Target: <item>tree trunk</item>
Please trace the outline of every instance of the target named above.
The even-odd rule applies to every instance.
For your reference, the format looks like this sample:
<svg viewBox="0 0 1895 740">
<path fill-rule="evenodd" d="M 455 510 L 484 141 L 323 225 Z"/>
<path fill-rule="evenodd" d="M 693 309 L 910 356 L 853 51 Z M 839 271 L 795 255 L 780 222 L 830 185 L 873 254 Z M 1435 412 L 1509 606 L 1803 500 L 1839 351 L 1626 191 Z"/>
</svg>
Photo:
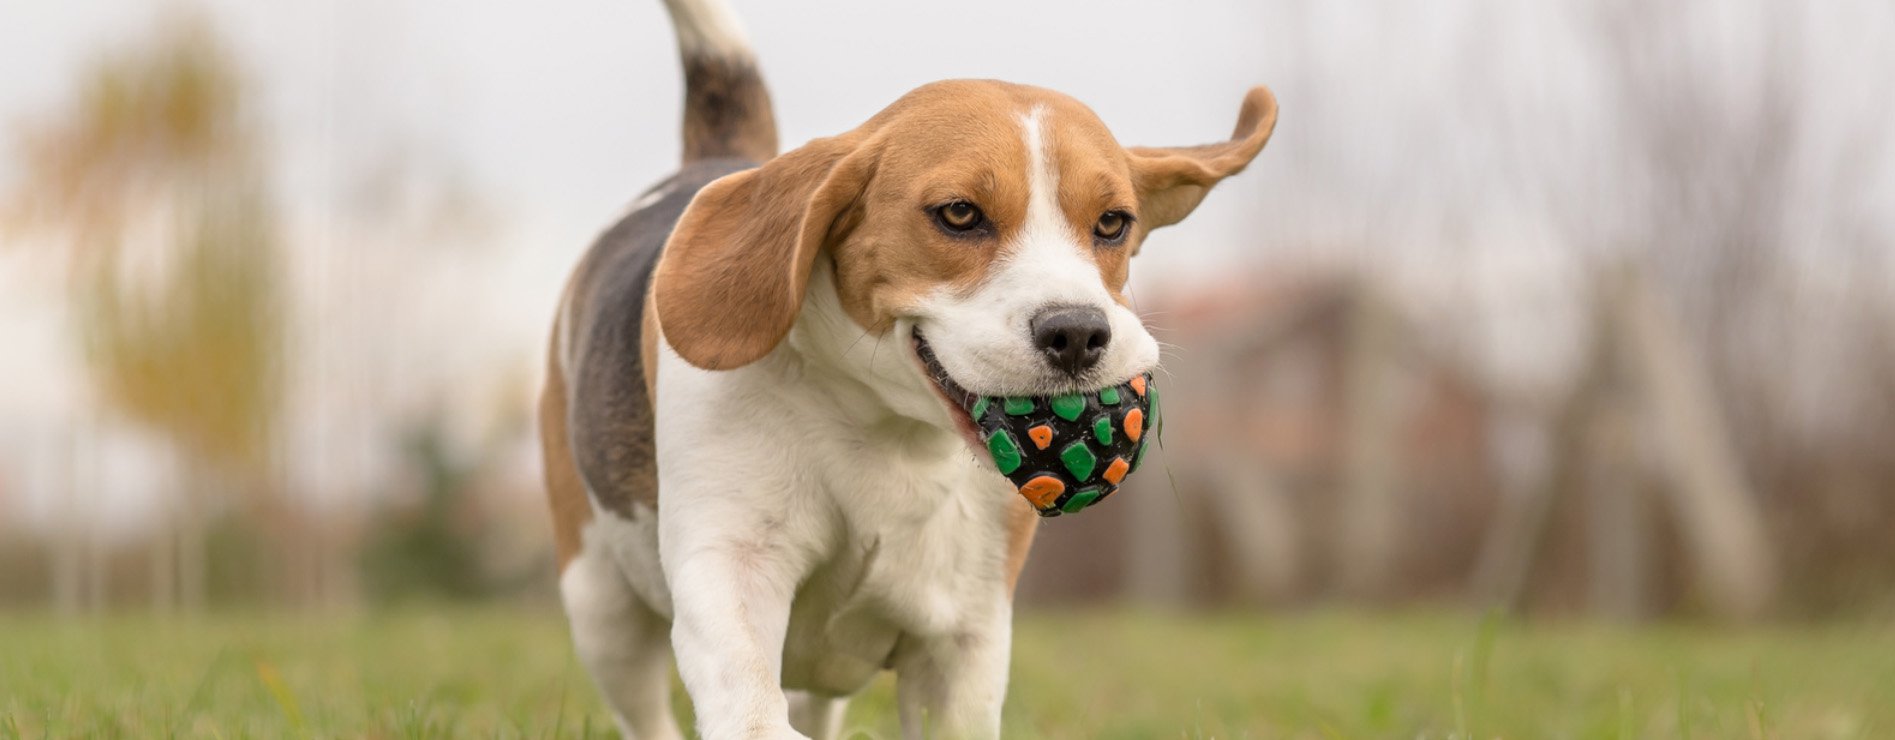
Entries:
<svg viewBox="0 0 1895 740">
<path fill-rule="evenodd" d="M 184 612 L 194 614 L 203 612 L 206 601 L 206 586 L 208 567 L 207 545 L 208 533 L 206 520 L 219 487 L 217 474 L 199 455 L 191 454 L 184 464 L 185 473 L 177 503 L 179 508 L 177 519 L 177 560 L 179 605 Z"/>
<path fill-rule="evenodd" d="M 1634 364 L 1653 415 L 1669 478 L 1666 487 L 1684 531 L 1704 593 L 1712 609 L 1725 616 L 1743 618 L 1758 616 L 1767 606 L 1776 588 L 1773 555 L 1756 499 L 1746 483 L 1701 358 L 1692 351 L 1672 314 L 1638 273 L 1631 273 L 1624 303 Z"/>
<path fill-rule="evenodd" d="M 1634 621 L 1649 617 L 1648 576 L 1652 564 L 1648 555 L 1651 529 L 1644 493 L 1645 487 L 1636 438 L 1639 426 L 1625 389 L 1617 383 L 1602 401 L 1588 433 L 1584 489 L 1587 493 L 1588 575 L 1588 602 L 1592 612 L 1615 620 Z"/>
<path fill-rule="evenodd" d="M 56 448 L 53 457 L 57 462 L 54 472 L 58 494 L 57 518 L 48 548 L 53 606 L 59 614 L 73 614 L 79 611 L 82 594 L 85 519 L 78 480 L 78 433 L 69 427 L 64 434 L 50 435 Z"/>
<path fill-rule="evenodd" d="M 177 584 L 176 513 L 177 506 L 174 489 L 172 499 L 161 504 L 158 519 L 151 528 L 149 565 L 150 571 L 151 606 L 157 613 L 166 614 L 176 611 Z"/>
<path fill-rule="evenodd" d="M 1181 606 L 1189 599 L 1189 555 L 1185 544 L 1187 519 L 1161 447 L 1148 452 L 1144 475 L 1155 477 L 1161 473 L 1166 477 L 1137 495 L 1115 499 L 1127 499 L 1132 514 L 1127 519 L 1126 590 L 1131 600 L 1143 606 L 1164 608 Z"/>
<path fill-rule="evenodd" d="M 1371 287 L 1359 287 L 1350 324 L 1344 373 L 1345 459 L 1340 564 L 1340 582 L 1345 595 L 1358 599 L 1380 599 L 1387 595 L 1391 567 L 1399 550 L 1399 500 L 1396 495 L 1397 467 L 1397 437 L 1395 337 L 1394 316 Z"/>
<path fill-rule="evenodd" d="M 1207 492 L 1214 524 L 1221 529 L 1232 557 L 1230 595 L 1235 602 L 1242 604 L 1261 604 L 1285 598 L 1292 592 L 1299 569 L 1297 532 L 1293 510 L 1265 468 L 1253 461 L 1240 459 L 1223 467 L 1215 487 Z"/>
</svg>

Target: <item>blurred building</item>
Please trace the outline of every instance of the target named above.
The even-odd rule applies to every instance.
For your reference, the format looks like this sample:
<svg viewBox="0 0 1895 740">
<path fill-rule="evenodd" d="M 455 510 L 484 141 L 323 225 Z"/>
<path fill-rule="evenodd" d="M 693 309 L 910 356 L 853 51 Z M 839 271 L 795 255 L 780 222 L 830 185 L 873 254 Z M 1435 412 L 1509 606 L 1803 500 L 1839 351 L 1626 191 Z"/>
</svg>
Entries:
<svg viewBox="0 0 1895 740">
<path fill-rule="evenodd" d="M 1381 600 L 1454 598 L 1462 595 L 1498 496 L 1490 446 L 1491 405 L 1474 376 L 1434 346 L 1373 280 L 1337 273 L 1288 275 L 1273 272 L 1149 298 L 1143 307 L 1156 320 L 1167 348 L 1161 388 L 1165 424 L 1162 455 L 1109 505 L 1047 523 L 1023 589 L 1031 596 L 1053 600 L 1129 596 L 1151 600 L 1275 602 L 1338 598 Z"/>
</svg>

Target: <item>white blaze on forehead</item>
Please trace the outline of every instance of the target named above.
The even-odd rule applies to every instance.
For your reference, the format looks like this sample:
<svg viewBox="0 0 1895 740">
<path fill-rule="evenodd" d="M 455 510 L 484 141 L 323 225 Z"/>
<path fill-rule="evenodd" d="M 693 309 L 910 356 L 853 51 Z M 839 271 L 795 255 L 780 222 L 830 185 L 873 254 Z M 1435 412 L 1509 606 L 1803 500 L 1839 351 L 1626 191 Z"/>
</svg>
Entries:
<svg viewBox="0 0 1895 740">
<path fill-rule="evenodd" d="M 1036 106 L 1019 117 L 1027 150 L 1029 195 L 1025 221 L 1013 242 L 1005 250 L 1002 281 L 1015 275 L 1027 286 L 1033 287 L 1040 303 L 1047 305 L 1058 304 L 1091 305 L 1110 301 L 1097 268 L 1088 255 L 1089 247 L 1074 240 L 1059 203 L 1059 170 L 1047 133 L 1050 114 L 1044 106 Z"/>
<path fill-rule="evenodd" d="M 1023 240 L 1059 237 L 1062 230 L 1058 201 L 1059 176 L 1052 155 L 1048 148 L 1045 133 L 1046 109 L 1042 106 L 1036 106 L 1019 118 L 1023 126 L 1028 156 L 1028 175 L 1029 191 L 1028 218 Z"/>
</svg>

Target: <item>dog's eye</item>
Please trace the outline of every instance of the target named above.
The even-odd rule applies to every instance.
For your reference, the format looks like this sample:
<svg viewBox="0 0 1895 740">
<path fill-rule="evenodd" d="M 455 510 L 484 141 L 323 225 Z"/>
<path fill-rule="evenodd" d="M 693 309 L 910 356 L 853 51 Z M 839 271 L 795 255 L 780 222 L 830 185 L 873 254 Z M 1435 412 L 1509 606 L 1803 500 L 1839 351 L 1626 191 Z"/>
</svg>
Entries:
<svg viewBox="0 0 1895 740">
<path fill-rule="evenodd" d="M 934 213 L 935 219 L 942 228 L 953 233 L 971 232 L 985 225 L 985 217 L 978 207 L 966 201 L 953 201 L 935 209 Z"/>
<path fill-rule="evenodd" d="M 1095 226 L 1094 233 L 1095 237 L 1104 242 L 1111 243 L 1116 243 L 1123 240 L 1126 235 L 1133 220 L 1130 214 L 1116 210 L 1107 212 L 1101 216 Z"/>
</svg>

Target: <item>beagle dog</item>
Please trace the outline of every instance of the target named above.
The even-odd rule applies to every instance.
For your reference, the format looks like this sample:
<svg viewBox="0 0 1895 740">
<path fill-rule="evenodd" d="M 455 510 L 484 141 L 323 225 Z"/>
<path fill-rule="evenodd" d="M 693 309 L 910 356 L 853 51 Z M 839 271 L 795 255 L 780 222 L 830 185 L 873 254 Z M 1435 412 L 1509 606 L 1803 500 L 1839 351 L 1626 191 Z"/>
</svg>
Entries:
<svg viewBox="0 0 1895 740">
<path fill-rule="evenodd" d="M 1012 595 L 1039 517 L 985 456 L 967 414 L 949 394 L 1040 395 L 1121 383 L 1156 366 L 1160 350 L 1124 296 L 1130 260 L 1151 230 L 1183 220 L 1217 182 L 1242 170 L 1264 147 L 1277 117 L 1272 93 L 1259 86 L 1244 97 L 1234 136 L 1225 143 L 1179 148 L 1122 147 L 1088 107 L 1055 91 L 995 81 L 949 80 L 913 90 L 854 130 L 779 154 L 771 104 L 744 33 L 722 0 L 667 0 L 686 79 L 682 169 L 642 196 L 583 256 L 564 291 L 553 331 L 539 421 L 563 598 L 577 652 L 628 737 L 680 738 L 668 695 L 674 660 L 705 738 L 832 738 L 848 698 L 886 668 L 895 671 L 904 736 L 995 737 L 1008 681 Z"/>
</svg>

